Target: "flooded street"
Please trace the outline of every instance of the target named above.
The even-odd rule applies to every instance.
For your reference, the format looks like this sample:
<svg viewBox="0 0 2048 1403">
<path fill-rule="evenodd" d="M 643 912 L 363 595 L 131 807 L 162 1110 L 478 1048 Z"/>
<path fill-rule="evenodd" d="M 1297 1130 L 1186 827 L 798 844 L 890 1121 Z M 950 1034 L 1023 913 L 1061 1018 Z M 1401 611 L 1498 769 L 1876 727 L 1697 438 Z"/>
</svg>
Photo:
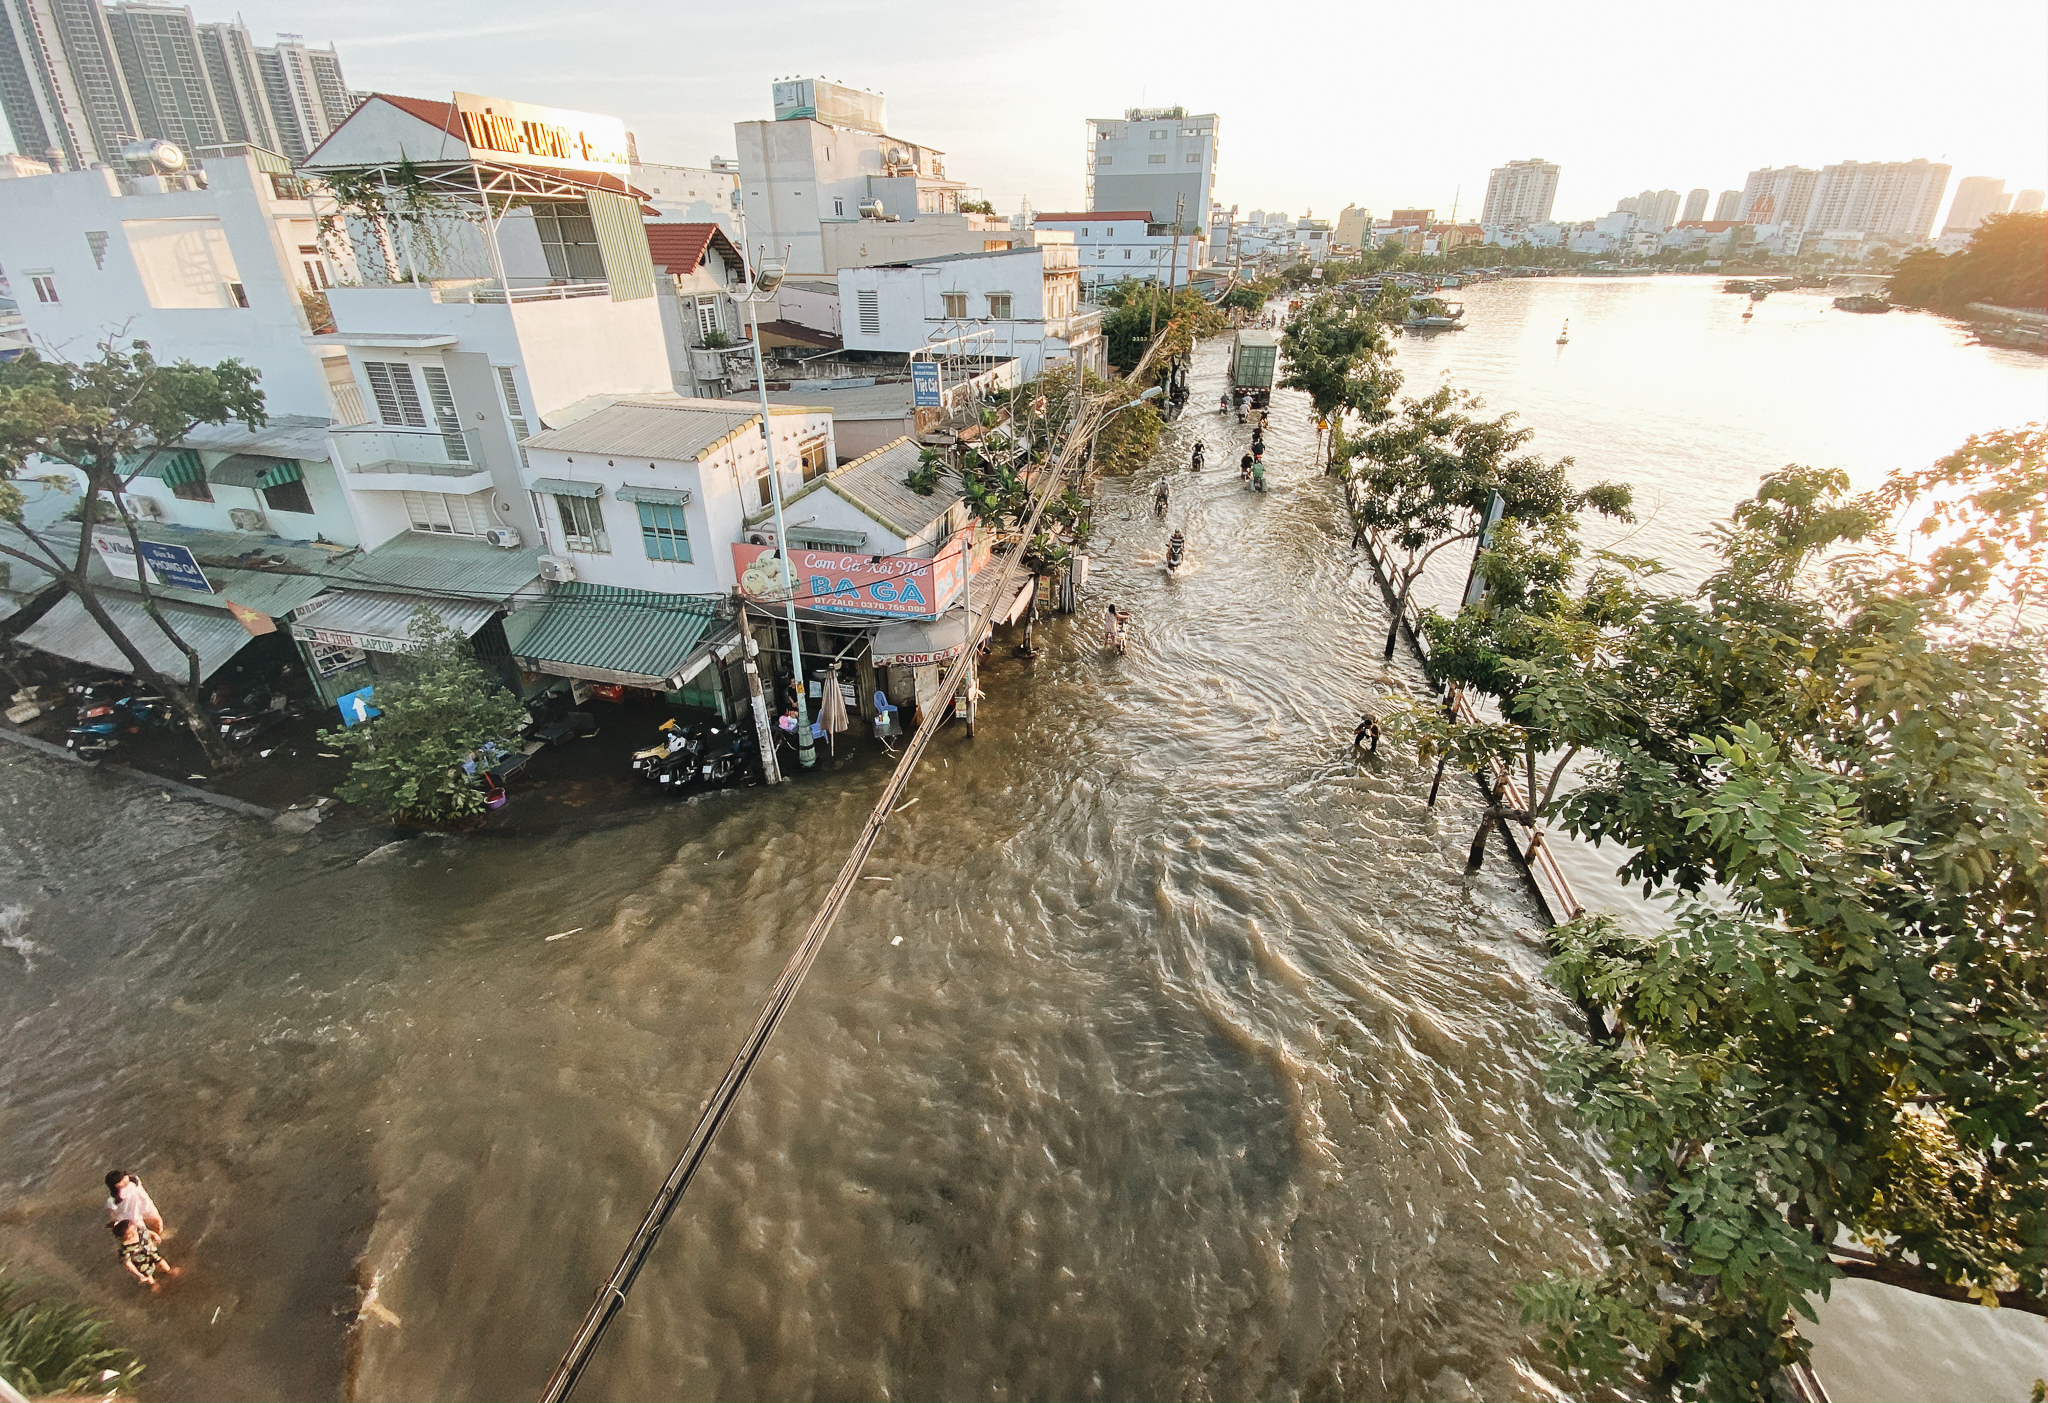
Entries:
<svg viewBox="0 0 2048 1403">
<path fill-rule="evenodd" d="M 1539 916 L 1499 841 L 1478 878 L 1460 875 L 1479 804 L 1466 783 L 1426 811 L 1427 776 L 1396 746 L 1357 766 L 1344 753 L 1361 704 L 1422 682 L 1406 653 L 1380 664 L 1386 620 L 1296 396 L 1276 395 L 1270 495 L 1242 492 L 1233 470 L 1246 433 L 1213 413 L 1228 339 L 1200 348 L 1188 418 L 1167 432 L 1173 508 L 1155 518 L 1150 475 L 1101 488 L 1093 573 L 1078 617 L 1041 627 L 1039 660 L 993 659 L 977 738 L 943 730 L 834 936 L 580 1390 L 580 1397 L 1504 1398 L 1547 1394 L 1509 1289 L 1588 1250 L 1587 1220 L 1609 1188 L 1596 1154 L 1541 1090 L 1542 1043 L 1575 1016 L 1543 979 Z M 10 749 L 0 753 L 0 1257 L 48 1272 L 108 1306 L 154 1397 L 533 1397 L 640 1217 L 868 813 L 887 761 L 874 750 L 798 783 L 540 835 L 294 837 Z M 1675 522 L 1702 464 L 1732 461 L 1724 438 L 1602 461 L 1599 429 L 1515 400 L 1501 370 L 1490 407 L 1525 411 L 1546 454 L 1581 451 L 1581 473 L 1645 483 Z M 155 1301 L 125 1289 L 100 1225 L 98 1181 L 116 1163 L 143 1176 L 174 1230 L 165 1251 L 188 1275 Z M 1403 344 L 1411 391 L 1486 342 Z M 1136 616 L 1129 654 L 1102 656 L 1095 622 L 1111 600 Z M 1496 314 L 1543 337 L 1556 335 L 1548 303 Z M 1189 567 L 1169 578 L 1159 561 L 1176 526 L 1189 536 Z M 1800 453 L 1772 448 L 1726 469 L 1749 479 Z M 1572 354 L 1595 340 L 1600 316 L 1574 308 Z M 1183 469 L 1198 437 L 1212 467 Z"/>
</svg>

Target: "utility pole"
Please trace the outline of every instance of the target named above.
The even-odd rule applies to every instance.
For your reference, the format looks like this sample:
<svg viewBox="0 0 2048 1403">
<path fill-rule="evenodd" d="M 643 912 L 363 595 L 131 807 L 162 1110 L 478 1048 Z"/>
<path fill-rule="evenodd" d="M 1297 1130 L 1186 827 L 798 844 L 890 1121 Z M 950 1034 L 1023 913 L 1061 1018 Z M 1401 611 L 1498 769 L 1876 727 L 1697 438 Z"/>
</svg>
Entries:
<svg viewBox="0 0 2048 1403">
<path fill-rule="evenodd" d="M 748 611 L 742 606 L 740 617 L 742 632 L 742 656 L 762 761 L 765 783 L 772 785 L 780 783 L 782 778 L 774 746 L 774 727 L 766 706 L 756 659 L 760 646 L 752 634 Z"/>
</svg>

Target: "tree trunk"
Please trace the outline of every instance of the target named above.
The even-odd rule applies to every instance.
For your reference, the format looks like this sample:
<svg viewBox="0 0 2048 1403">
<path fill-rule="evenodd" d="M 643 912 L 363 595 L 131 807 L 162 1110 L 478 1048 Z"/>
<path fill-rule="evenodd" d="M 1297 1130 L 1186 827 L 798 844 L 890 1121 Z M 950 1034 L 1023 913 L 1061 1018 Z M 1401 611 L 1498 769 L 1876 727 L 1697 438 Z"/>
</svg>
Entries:
<svg viewBox="0 0 2048 1403">
<path fill-rule="evenodd" d="M 1501 808 L 1505 777 L 1496 780 L 1491 792 L 1487 808 L 1472 843 L 1466 868 L 1466 875 L 1474 874 L 1481 870 L 1484 861 L 1486 840 L 1495 824 L 1500 823 L 1505 835 L 1507 831 Z"/>
<path fill-rule="evenodd" d="M 211 768 L 217 772 L 236 768 L 239 757 L 231 748 L 221 743 L 197 691 L 176 683 L 159 673 L 113 620 L 90 587 L 82 581 L 66 578 L 61 581 L 71 591 L 109 639 L 129 661 L 138 679 L 159 690 L 170 699 L 184 717 Z M 175 643 L 191 652 L 160 618 L 159 624 Z"/>
<path fill-rule="evenodd" d="M 1948 1300 L 1981 1304 L 1966 1288 L 1949 1284 L 1931 1270 L 1913 1263 L 1881 1258 L 1857 1249 L 1837 1246 L 1829 1249 L 1830 1256 L 1838 1259 L 1833 1264 L 1848 1276 L 1876 1281 L 1920 1294 Z M 2023 1289 L 1997 1292 L 2001 1307 L 2048 1317 L 2048 1304 Z"/>
<path fill-rule="evenodd" d="M 1383 659 L 1391 660 L 1397 648 L 1406 603 L 1415 577 L 1411 575 L 1404 579 L 1395 601 L 1390 629 L 1383 651 Z"/>
</svg>

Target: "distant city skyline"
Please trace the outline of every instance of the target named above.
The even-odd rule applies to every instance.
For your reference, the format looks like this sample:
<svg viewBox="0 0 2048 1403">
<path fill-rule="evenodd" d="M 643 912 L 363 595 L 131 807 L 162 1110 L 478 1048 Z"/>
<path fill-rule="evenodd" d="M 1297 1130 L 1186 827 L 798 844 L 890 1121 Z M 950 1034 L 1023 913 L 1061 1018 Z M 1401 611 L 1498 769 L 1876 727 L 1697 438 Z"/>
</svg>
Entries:
<svg viewBox="0 0 2048 1403">
<path fill-rule="evenodd" d="M 1297 3 L 1261 12 L 1258 44 L 1220 42 L 1218 25 L 1159 26 L 1149 17 L 1050 0 L 1022 27 L 1004 10 L 933 10 L 885 0 L 849 12 L 819 0 L 772 0 L 739 24 L 714 27 L 692 12 L 597 0 L 566 20 L 559 7 L 530 0 L 456 1 L 429 8 L 393 0 L 254 0 L 237 7 L 258 45 L 283 31 L 337 44 L 352 88 L 439 98 L 458 88 L 616 115 L 628 124 L 645 159 L 693 165 L 734 153 L 733 123 L 769 116 L 768 83 L 779 76 L 825 76 L 887 93 L 893 133 L 946 151 L 949 173 L 979 188 L 1001 209 L 1078 207 L 1084 196 L 1087 116 L 1172 104 L 1219 113 L 1225 131 L 1214 188 L 1220 203 L 1335 217 L 1343 206 L 1432 208 L 1476 220 L 1492 168 L 1537 155 L 1561 167 L 1554 218 L 1597 218 L 1626 190 L 1738 187 L 1758 167 L 1928 159 L 2023 190 L 2048 184 L 2048 10 L 2010 0 L 1979 6 L 1968 25 L 1925 25 L 1909 46 L 1881 29 L 1846 28 L 1820 8 L 1774 17 L 1774 44 L 1829 54 L 1790 87 L 1774 65 L 1741 63 L 1716 43 L 1601 34 L 1602 9 L 1496 5 L 1465 13 L 1474 41 L 1448 43 L 1434 14 Z M 1638 121 L 1612 104 L 1612 73 L 1654 60 L 1666 89 L 1743 120 Z M 1971 102 L 1938 102 L 1929 74 L 1970 72 Z M 1360 42 L 1370 50 L 1435 61 L 1360 67 Z M 937 24 L 944 29 L 944 52 L 902 40 Z M 1359 81 L 1370 81 L 1371 102 L 1356 100 Z"/>
</svg>

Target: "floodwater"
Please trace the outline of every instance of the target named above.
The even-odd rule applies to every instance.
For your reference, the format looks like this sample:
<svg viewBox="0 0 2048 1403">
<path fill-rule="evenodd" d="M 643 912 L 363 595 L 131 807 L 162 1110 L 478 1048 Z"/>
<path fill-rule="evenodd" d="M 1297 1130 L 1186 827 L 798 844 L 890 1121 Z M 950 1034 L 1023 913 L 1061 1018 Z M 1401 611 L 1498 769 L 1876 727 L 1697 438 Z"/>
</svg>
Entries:
<svg viewBox="0 0 2048 1403">
<path fill-rule="evenodd" d="M 1041 658 L 993 663 L 978 738 L 943 731 L 789 1019 L 609 1336 L 580 1397 L 1540 1397 L 1552 1390 L 1513 1311 L 1510 1286 L 1589 1252 L 1588 1219 L 1611 1189 L 1589 1144 L 1540 1090 L 1545 1038 L 1570 1033 L 1574 1014 L 1543 979 L 1540 920 L 1499 845 L 1478 878 L 1460 872 L 1478 805 L 1462 785 L 1425 810 L 1426 775 L 1392 746 L 1361 766 L 1344 757 L 1357 709 L 1384 690 L 1420 687 L 1411 663 L 1378 661 L 1385 613 L 1343 530 L 1301 405 L 1279 396 L 1265 497 L 1238 488 L 1242 431 L 1211 414 L 1226 345 L 1199 354 L 1192 411 L 1161 451 L 1175 465 L 1204 437 L 1212 468 L 1176 476 L 1167 520 L 1151 514 L 1151 479 L 1106 485 L 1084 616 L 1040 629 Z M 502 1398 L 537 1392 L 641 1214 L 852 840 L 886 771 L 874 753 L 786 787 L 535 836 L 299 839 L 7 749 L 0 769 L 0 1253 L 106 1302 L 160 1397 Z M 115 1163 L 143 1175 L 169 1220 L 184 1281 L 154 1300 L 131 1293 L 97 1219 L 98 1179 Z M 1674 493 L 1735 453 L 1701 408 L 1702 442 L 1653 459 Z M 1137 617 L 1129 653 L 1104 657 L 1093 620 L 1113 600 Z M 1560 284 L 1506 284 L 1466 299 L 1525 297 L 1524 328 L 1545 322 Z M 1526 405 L 1550 452 L 1605 435 Z M 1412 385 L 1428 380 L 1427 355 L 1484 357 L 1478 329 L 1461 348 L 1403 346 Z M 1174 526 L 1190 536 L 1190 569 L 1169 578 L 1157 560 Z M 1637 326 L 1625 286 L 1598 286 L 1624 324 Z M 1592 339 L 1601 317 L 1574 310 L 1573 346 Z M 1942 343 L 1923 358 L 1995 356 Z M 1798 452 L 1759 447 L 1757 472 Z"/>
</svg>

